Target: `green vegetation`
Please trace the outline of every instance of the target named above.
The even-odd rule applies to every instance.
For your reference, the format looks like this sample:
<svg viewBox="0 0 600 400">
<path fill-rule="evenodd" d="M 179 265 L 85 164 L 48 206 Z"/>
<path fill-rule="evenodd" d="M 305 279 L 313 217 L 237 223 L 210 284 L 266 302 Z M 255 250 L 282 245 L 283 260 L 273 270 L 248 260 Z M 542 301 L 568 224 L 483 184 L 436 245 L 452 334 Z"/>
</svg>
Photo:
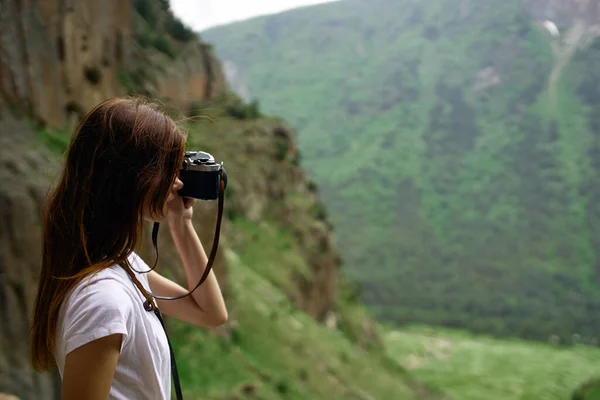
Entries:
<svg viewBox="0 0 600 400">
<path fill-rule="evenodd" d="M 600 400 L 600 379 L 593 379 L 587 382 L 586 382 L 579 387 L 572 395 L 571 400 Z"/>
<path fill-rule="evenodd" d="M 155 1 L 149 0 L 134 0 L 133 5 L 138 14 L 152 26 L 155 26 L 157 22 L 157 17 L 154 6 Z"/>
<path fill-rule="evenodd" d="M 193 31 L 182 23 L 179 19 L 175 17 L 171 9 L 168 1 L 142 0 L 133 0 L 133 5 L 138 14 L 144 19 L 150 28 L 166 32 L 173 39 L 180 42 L 187 42 L 197 38 Z"/>
<path fill-rule="evenodd" d="M 57 154 L 62 155 L 66 151 L 68 147 L 73 133 L 66 130 L 60 130 L 46 129 L 36 128 L 35 132 L 39 141 L 52 151 Z"/>
<path fill-rule="evenodd" d="M 143 92 L 144 83 L 147 77 L 147 73 L 145 69 L 140 67 L 138 67 L 130 71 L 119 71 L 118 78 L 121 87 L 125 90 L 128 95 L 134 95 Z"/>
<path fill-rule="evenodd" d="M 154 39 L 152 45 L 159 51 L 167 55 L 172 59 L 176 58 L 176 53 L 171 43 L 167 37 L 163 35 L 157 35 Z"/>
<path fill-rule="evenodd" d="M 598 288 L 600 273 L 600 94 L 600 40 L 578 51 L 557 80 L 549 79 L 556 64 L 549 36 L 530 16 L 519 1 L 465 0 L 346 0 L 240 22 L 202 32 L 203 38 L 213 43 L 218 57 L 232 62 L 266 113 L 283 117 L 297 129 L 303 166 L 310 171 L 336 228 L 336 240 L 350 278 L 361 284 L 364 299 L 380 317 L 400 324 L 415 321 L 501 335 L 546 340 L 554 334 L 565 344 L 577 333 L 585 343 L 598 343 L 600 296 Z"/>
<path fill-rule="evenodd" d="M 197 38 L 195 33 L 174 16 L 168 1 L 144 0 L 133 0 L 133 6 L 137 14 L 140 18 L 136 25 L 138 25 L 135 37 L 137 44 L 144 49 L 151 47 L 166 55 L 171 59 L 175 59 L 179 53 L 182 45 Z"/>
<path fill-rule="evenodd" d="M 440 388 L 453 399 L 468 400 L 512 400 L 516 399 L 547 400 L 595 400 L 600 393 L 598 381 L 587 381 L 599 371 L 597 360 L 600 356 L 600 350 L 582 346 L 563 348 L 517 340 L 498 340 L 488 337 L 474 335 L 458 331 L 434 329 L 425 327 L 412 327 L 397 331 L 390 331 L 385 334 L 385 340 L 389 353 L 404 367 L 422 381 Z"/>
<path fill-rule="evenodd" d="M 418 396 L 413 389 L 417 384 L 403 369 L 388 361 L 383 354 L 361 350 L 338 330 L 332 330 L 320 325 L 292 305 L 282 288 L 292 283 L 284 277 L 293 268 L 286 268 L 289 261 L 281 255 L 263 254 L 262 250 L 276 251 L 290 246 L 289 233 L 282 231 L 271 232 L 269 227 L 262 228 L 259 224 L 238 220 L 232 228 L 259 239 L 243 246 L 238 254 L 230 253 L 228 258 L 229 288 L 232 294 L 228 301 L 236 322 L 229 331 L 219 334 L 206 332 L 174 320 L 171 325 L 179 368 L 186 399 L 230 399 L 233 394 L 242 398 L 279 399 L 345 399 L 368 395 L 375 399 L 399 399 L 438 398 L 431 395 Z M 263 240 L 268 242 L 270 246 L 264 246 Z"/>
<path fill-rule="evenodd" d="M 292 399 L 353 398 L 443 399 L 434 389 L 424 387 L 386 356 L 370 316 L 359 302 L 354 289 L 343 276 L 338 283 L 338 294 L 333 309 L 337 317 L 337 329 L 328 328 L 298 309 L 292 300 L 300 295 L 303 282 L 309 282 L 314 273 L 311 269 L 312 246 L 302 247 L 301 242 L 312 239 L 302 230 L 315 222 L 314 198 L 296 198 L 289 178 L 294 161 L 287 156 L 281 157 L 278 141 L 283 139 L 280 133 L 272 137 L 270 132 L 277 132 L 280 122 L 274 119 L 239 118 L 230 114 L 230 104 L 253 109 L 258 106 L 246 104 L 229 94 L 220 99 L 194 105 L 193 115 L 204 117 L 185 124 L 188 131 L 188 147 L 208 151 L 226 163 L 229 176 L 226 206 L 229 224 L 224 230 L 227 241 L 227 288 L 231 325 L 218 334 L 205 331 L 169 320 L 183 383 L 191 399 L 228 399 L 232 396 L 267 399 L 287 398 Z M 242 210 L 254 199 L 246 194 L 267 178 L 270 186 L 287 188 L 288 202 L 271 201 L 264 217 L 257 221 L 246 219 Z"/>
<path fill-rule="evenodd" d="M 240 119 L 253 119 L 261 117 L 259 104 L 257 100 L 255 100 L 247 104 L 238 99 L 239 100 L 227 106 L 227 111 L 229 115 L 235 118 Z"/>
<path fill-rule="evenodd" d="M 259 118 L 265 117 L 260 108 L 260 104 L 258 100 L 254 100 L 250 102 L 245 102 L 233 92 L 225 92 L 224 94 L 215 99 L 205 102 L 193 102 L 190 106 L 186 116 L 191 117 L 208 117 L 217 119 L 226 118 L 232 118 L 236 120 L 255 120 Z M 193 126 L 193 129 L 198 129 L 198 126 Z"/>
</svg>

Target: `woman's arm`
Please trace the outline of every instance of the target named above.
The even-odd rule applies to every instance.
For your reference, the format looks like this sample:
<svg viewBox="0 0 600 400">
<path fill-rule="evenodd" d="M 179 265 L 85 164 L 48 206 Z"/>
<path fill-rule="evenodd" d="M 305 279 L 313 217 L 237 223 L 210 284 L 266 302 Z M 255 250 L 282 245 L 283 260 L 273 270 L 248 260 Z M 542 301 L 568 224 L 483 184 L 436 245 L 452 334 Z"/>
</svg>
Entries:
<svg viewBox="0 0 600 400">
<path fill-rule="evenodd" d="M 151 289 L 154 293 L 164 296 L 176 296 L 185 294 L 197 284 L 204 272 L 208 261 L 207 255 L 195 230 L 192 223 L 193 207 L 194 199 L 182 199 L 176 192 L 184 186 L 177 178 L 167 204 L 168 210 L 167 219 L 171 235 L 181 258 L 186 273 L 188 290 L 153 271 L 148 276 Z M 201 326 L 215 327 L 226 322 L 228 317 L 226 306 L 217 279 L 212 269 L 203 284 L 189 296 L 176 300 L 157 300 L 158 307 L 164 314 Z"/>
<path fill-rule="evenodd" d="M 61 400 L 106 400 L 109 396 L 110 389 L 120 352 L 122 338 L 122 334 L 113 334 L 92 341 L 75 349 L 66 355 L 64 369 Z"/>
<path fill-rule="evenodd" d="M 188 290 L 152 270 L 148 275 L 151 290 L 156 294 L 164 296 L 176 296 L 185 294 L 197 284 L 204 272 L 208 259 L 190 219 L 177 222 L 169 222 L 170 231 L 182 261 L 187 277 Z M 157 300 L 157 304 L 160 310 L 165 314 L 199 326 L 216 327 L 226 322 L 228 317 L 226 306 L 217 280 L 212 269 L 204 283 L 189 296 L 176 300 Z"/>
</svg>

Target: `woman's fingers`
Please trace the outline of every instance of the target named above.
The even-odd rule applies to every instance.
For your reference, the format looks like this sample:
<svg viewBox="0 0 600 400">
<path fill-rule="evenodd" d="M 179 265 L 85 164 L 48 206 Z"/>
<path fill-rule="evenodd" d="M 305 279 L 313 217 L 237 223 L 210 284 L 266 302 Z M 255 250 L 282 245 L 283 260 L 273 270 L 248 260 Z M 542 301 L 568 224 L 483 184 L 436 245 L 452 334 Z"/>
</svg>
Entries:
<svg viewBox="0 0 600 400">
<path fill-rule="evenodd" d="M 195 199 L 186 197 L 185 199 L 184 197 L 184 205 L 186 209 L 191 207 L 194 204 L 195 200 Z"/>
<path fill-rule="evenodd" d="M 181 189 L 183 186 L 183 182 L 178 178 L 176 178 L 176 180 L 172 187 L 172 189 L 171 193 L 169 197 L 171 198 L 177 195 L 177 191 Z M 187 209 L 191 207 L 194 203 L 196 199 L 184 197 L 183 199 L 184 207 Z"/>
<path fill-rule="evenodd" d="M 176 178 L 175 182 L 172 187 L 173 189 L 173 191 L 177 191 L 181 189 L 183 186 L 184 185 L 182 181 L 178 178 Z"/>
</svg>

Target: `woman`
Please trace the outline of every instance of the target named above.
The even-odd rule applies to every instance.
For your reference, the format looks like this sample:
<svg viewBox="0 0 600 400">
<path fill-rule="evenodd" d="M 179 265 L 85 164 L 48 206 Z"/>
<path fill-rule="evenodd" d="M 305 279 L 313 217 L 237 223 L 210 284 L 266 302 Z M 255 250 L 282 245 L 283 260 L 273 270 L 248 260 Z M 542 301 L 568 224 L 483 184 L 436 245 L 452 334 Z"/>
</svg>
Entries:
<svg viewBox="0 0 600 400">
<path fill-rule="evenodd" d="M 193 199 L 181 199 L 177 192 L 183 185 L 177 175 L 183 160 L 186 136 L 170 118 L 153 105 L 138 99 L 109 99 L 88 113 L 81 121 L 71 142 L 59 182 L 49 198 L 43 221 L 43 258 L 31 333 L 31 358 L 34 369 L 47 372 L 56 364 L 62 377 L 62 400 L 127 399 L 170 399 L 171 384 L 170 357 L 166 336 L 157 316 L 143 308 L 144 298 L 134 283 L 135 278 L 149 291 L 162 296 L 177 296 L 187 293 L 186 289 L 155 272 L 139 273 L 150 269 L 134 251 L 139 248 L 144 221 L 167 222 L 184 267 L 190 289 L 198 282 L 207 263 L 207 257 L 192 224 Z M 156 304 L 163 314 L 203 327 L 215 327 L 227 321 L 227 310 L 217 281 L 211 270 L 204 284 L 189 296 L 174 301 L 156 300 Z"/>
</svg>

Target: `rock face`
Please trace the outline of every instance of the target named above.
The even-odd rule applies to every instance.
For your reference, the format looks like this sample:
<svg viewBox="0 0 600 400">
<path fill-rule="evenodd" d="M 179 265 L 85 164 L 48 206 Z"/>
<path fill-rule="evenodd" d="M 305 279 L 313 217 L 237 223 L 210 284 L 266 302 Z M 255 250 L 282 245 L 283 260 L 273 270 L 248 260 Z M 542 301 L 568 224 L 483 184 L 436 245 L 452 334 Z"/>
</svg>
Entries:
<svg viewBox="0 0 600 400">
<path fill-rule="evenodd" d="M 157 76 L 157 84 L 156 91 L 158 95 L 172 99 L 179 108 L 184 109 L 190 104 L 201 100 L 213 98 L 223 93 L 225 86 L 225 81 L 220 66 L 209 45 L 194 41 L 183 50 L 185 57 L 179 58 L 168 64 L 164 72 Z"/>
<path fill-rule="evenodd" d="M 121 93 L 117 77 L 118 71 L 126 67 L 128 54 L 127 44 L 130 38 L 131 4 L 126 1 L 111 0 L 100 2 L 84 1 L 80 2 L 51 0 L 45 1 L 20 2 L 12 0 L 1 0 L 0 5 L 0 58 L 0 88 L 9 101 L 19 104 L 29 110 L 38 121 L 53 126 L 64 125 L 70 113 L 80 112 L 89 108 L 103 99 Z"/>
<path fill-rule="evenodd" d="M 237 213 L 250 221 L 261 223 L 275 222 L 286 231 L 291 233 L 295 238 L 310 274 L 292 273 L 292 279 L 296 284 L 287 293 L 299 307 L 319 321 L 324 321 L 336 298 L 340 263 L 332 242 L 330 227 L 322 209 L 318 208 L 319 202 L 318 195 L 309 183 L 304 170 L 297 165 L 298 152 L 294 139 L 294 132 L 287 124 L 277 121 L 257 121 L 223 133 L 219 137 L 227 137 L 227 143 L 218 148 L 218 153 L 224 157 L 231 173 L 230 186 L 232 194 L 228 204 Z"/>
<path fill-rule="evenodd" d="M 138 17 L 130 1 L 110 0 L 97 2 L 91 1 L 67 1 L 51 0 L 24 2 L 13 0 L 0 0 L 0 90 L 11 103 L 16 103 L 27 109 L 37 122 L 53 127 L 63 126 L 104 99 L 125 94 L 119 82 L 122 75 L 134 70 L 142 64 L 155 67 L 158 71 L 149 71 L 154 79 L 149 91 L 154 97 L 168 97 L 174 100 L 177 106 L 218 96 L 225 88 L 220 66 L 208 45 L 194 41 L 180 50 L 175 60 L 167 60 L 156 51 L 141 50 L 134 37 Z"/>
<path fill-rule="evenodd" d="M 0 393 L 15 395 L 22 400 L 59 399 L 60 381 L 57 373 L 40 375 L 31 371 L 28 360 L 28 338 L 33 299 L 40 263 L 40 210 L 47 190 L 59 167 L 56 156 L 48 151 L 37 138 L 31 120 L 41 127 L 70 129 L 80 115 L 105 98 L 127 94 L 125 81 L 135 81 L 135 88 L 155 98 L 167 99 L 185 112 L 191 105 L 218 98 L 226 89 L 223 71 L 210 46 L 195 39 L 175 44 L 177 54 L 169 56 L 153 47 L 140 45 L 139 38 L 144 22 L 130 1 L 56 0 L 32 1 L 0 0 L 0 212 L 2 217 L 0 227 Z M 316 218 L 306 213 L 306 204 L 318 204 L 317 196 L 295 161 L 298 157 L 291 129 L 275 120 L 250 129 L 241 123 L 236 136 L 231 136 L 229 161 L 237 158 L 238 170 L 233 172 L 231 186 L 236 189 L 236 199 L 226 206 L 250 220 L 260 220 L 268 215 L 295 235 L 311 273 L 298 278 L 297 288 L 289 294 L 296 304 L 318 320 L 323 320 L 334 303 L 338 278 L 339 261 L 333 250 L 329 227 L 324 218 Z M 212 244 L 217 209 L 216 202 L 199 202 L 194 207 L 195 226 L 208 253 Z M 185 282 L 182 268 L 178 268 L 179 258 L 165 226 L 159 233 L 160 267 L 180 283 Z M 227 273 L 223 260 L 224 248 L 228 247 L 227 222 L 224 217 L 223 234 L 214 268 L 227 297 Z M 155 261 L 148 235 L 140 252 L 149 265 Z M 243 154 L 255 154 L 261 162 L 243 163 L 249 158 Z M 165 2 L 150 0 L 154 6 Z M 295 201 L 282 202 L 291 195 Z"/>
<path fill-rule="evenodd" d="M 40 237 L 40 208 L 41 200 L 46 193 L 49 177 L 46 172 L 56 168 L 55 158 L 40 146 L 33 146 L 33 134 L 29 126 L 13 117 L 0 98 L 0 124 L 2 131 L 0 138 L 0 178 L 2 184 L 0 188 L 0 268 L 0 392 L 17 395 L 20 399 L 59 399 L 57 375 L 41 375 L 31 372 L 28 361 L 28 347 L 29 325 L 33 304 L 34 294 L 39 268 L 41 248 Z"/>
</svg>

